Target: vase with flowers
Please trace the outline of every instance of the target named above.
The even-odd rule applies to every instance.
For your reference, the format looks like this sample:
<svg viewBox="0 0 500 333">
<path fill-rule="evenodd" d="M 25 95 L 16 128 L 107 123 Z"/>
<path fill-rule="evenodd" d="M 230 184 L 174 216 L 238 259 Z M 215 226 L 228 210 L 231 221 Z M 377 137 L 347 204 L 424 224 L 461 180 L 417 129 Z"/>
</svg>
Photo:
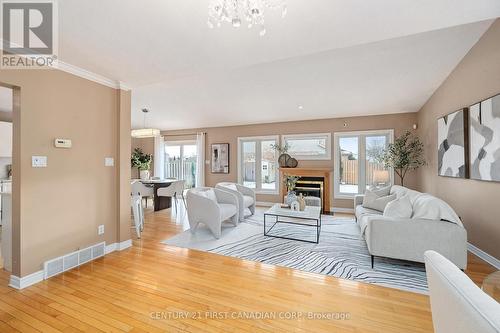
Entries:
<svg viewBox="0 0 500 333">
<path fill-rule="evenodd" d="M 286 205 L 291 205 L 292 202 L 297 201 L 297 196 L 295 190 L 297 182 L 300 178 L 299 176 L 294 176 L 285 174 L 283 178 L 283 183 L 287 190 L 287 194 L 285 200 Z"/>
</svg>

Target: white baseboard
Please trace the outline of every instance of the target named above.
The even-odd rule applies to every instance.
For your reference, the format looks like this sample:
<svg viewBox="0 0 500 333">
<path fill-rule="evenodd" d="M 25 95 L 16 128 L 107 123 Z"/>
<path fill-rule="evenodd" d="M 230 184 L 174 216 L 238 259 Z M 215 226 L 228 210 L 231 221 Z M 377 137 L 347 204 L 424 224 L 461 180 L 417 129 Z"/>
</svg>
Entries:
<svg viewBox="0 0 500 333">
<path fill-rule="evenodd" d="M 45 271 L 41 270 L 21 278 L 13 275 L 10 276 L 9 286 L 16 289 L 20 290 L 35 284 L 44 280 L 44 272 Z"/>
<path fill-rule="evenodd" d="M 18 290 L 23 289 L 35 284 L 44 280 L 44 272 L 45 271 L 41 270 L 21 278 L 13 275 L 10 276 L 9 286 Z M 110 244 L 105 246 L 105 255 L 115 251 L 121 251 L 126 249 L 132 246 L 132 240 L 130 239 L 122 242 Z"/>
<path fill-rule="evenodd" d="M 113 244 L 106 245 L 105 250 L 105 254 L 108 254 L 113 252 L 117 250 L 117 243 L 111 243 Z"/>
<path fill-rule="evenodd" d="M 117 250 L 120 251 L 124 250 L 132 246 L 132 240 L 130 239 L 127 240 L 119 243 L 118 244 Z"/>
<path fill-rule="evenodd" d="M 332 207 L 331 206 L 330 211 L 331 211 L 335 213 L 345 213 L 354 214 L 354 209 L 350 208 Z"/>
<path fill-rule="evenodd" d="M 487 253 L 480 249 L 470 243 L 468 243 L 468 249 L 469 251 L 485 261 L 496 268 L 496 269 L 500 270 L 500 260 Z"/>
<path fill-rule="evenodd" d="M 107 245 L 106 246 L 105 250 L 105 254 L 107 254 L 111 253 L 115 251 L 121 251 L 126 249 L 132 246 L 132 240 L 131 239 L 118 243 L 114 243 Z"/>
</svg>

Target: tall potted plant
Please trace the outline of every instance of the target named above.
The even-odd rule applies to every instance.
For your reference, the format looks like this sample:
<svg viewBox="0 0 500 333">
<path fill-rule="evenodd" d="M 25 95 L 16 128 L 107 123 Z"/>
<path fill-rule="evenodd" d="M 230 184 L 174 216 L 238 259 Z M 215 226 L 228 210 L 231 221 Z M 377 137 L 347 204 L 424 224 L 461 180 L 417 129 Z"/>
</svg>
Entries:
<svg viewBox="0 0 500 333">
<path fill-rule="evenodd" d="M 386 168 L 392 168 L 399 177 L 402 186 L 404 186 L 404 179 L 408 171 L 416 169 L 426 164 L 423 154 L 423 144 L 417 136 L 413 135 L 410 131 L 406 131 L 404 134 L 395 139 L 394 143 L 389 144 L 380 156 L 380 160 Z"/>
<path fill-rule="evenodd" d="M 136 167 L 138 170 L 139 176 L 141 180 L 146 180 L 150 178 L 150 171 L 149 173 L 151 163 L 152 161 L 152 155 L 150 154 L 145 154 L 142 150 L 141 148 L 135 148 L 132 154 L 131 159 L 131 163 L 132 167 Z"/>
</svg>

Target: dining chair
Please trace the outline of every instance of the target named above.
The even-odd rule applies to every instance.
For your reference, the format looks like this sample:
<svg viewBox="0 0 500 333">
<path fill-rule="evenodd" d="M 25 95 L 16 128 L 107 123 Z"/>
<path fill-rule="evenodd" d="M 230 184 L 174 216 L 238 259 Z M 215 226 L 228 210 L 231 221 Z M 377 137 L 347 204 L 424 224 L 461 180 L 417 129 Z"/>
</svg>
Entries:
<svg viewBox="0 0 500 333">
<path fill-rule="evenodd" d="M 144 227 L 144 213 L 142 205 L 142 197 L 139 195 L 131 195 L 131 205 L 133 214 L 134 226 L 136 233 L 138 238 L 141 238 L 141 232 L 143 231 Z"/>
<path fill-rule="evenodd" d="M 148 198 L 154 196 L 154 191 L 153 187 L 149 187 L 145 185 L 139 180 L 132 180 L 131 183 L 131 187 L 132 195 L 140 195 L 141 197 L 146 199 L 146 207 L 147 209 Z"/>
<path fill-rule="evenodd" d="M 180 194 L 185 206 L 184 193 L 183 195 L 185 181 L 183 180 L 178 180 L 171 183 L 170 186 L 166 187 L 159 188 L 157 191 L 157 195 L 160 196 L 173 198 L 172 199 L 176 202 L 174 203 L 176 212 L 177 212 L 178 198 L 176 196 Z"/>
</svg>

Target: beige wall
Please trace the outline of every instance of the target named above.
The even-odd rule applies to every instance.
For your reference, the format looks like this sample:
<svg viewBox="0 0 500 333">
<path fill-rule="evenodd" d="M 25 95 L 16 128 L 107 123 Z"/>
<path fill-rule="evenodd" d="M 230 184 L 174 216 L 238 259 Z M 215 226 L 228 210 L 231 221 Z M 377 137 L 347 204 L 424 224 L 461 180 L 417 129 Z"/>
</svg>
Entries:
<svg viewBox="0 0 500 333">
<path fill-rule="evenodd" d="M 428 166 L 421 169 L 419 173 L 420 189 L 438 196 L 449 202 L 462 218 L 467 229 L 469 242 L 497 258 L 500 258 L 500 225 L 499 221 L 500 211 L 499 199 L 500 195 L 500 183 L 437 177 L 437 119 L 446 114 L 467 106 L 496 94 L 500 93 L 500 20 L 497 19 L 493 25 L 454 70 L 432 97 L 418 113 L 419 131 L 424 141 Z"/>
<path fill-rule="evenodd" d="M 102 241 L 108 244 L 127 238 L 128 228 L 120 231 L 120 226 L 129 222 L 129 200 L 124 207 L 123 199 L 116 192 L 130 194 L 130 170 L 128 162 L 126 170 L 118 168 L 121 162 L 130 158 L 130 145 L 119 140 L 130 134 L 130 93 L 126 93 L 56 70 L 0 70 L 0 82 L 19 87 L 19 93 L 14 98 L 14 138 L 13 169 L 14 173 L 13 204 L 13 275 L 25 276 L 41 269 L 44 261 Z M 44 155 L 48 157 L 48 168 L 31 168 L 31 155 Z M 54 138 L 70 138 L 73 143 L 72 149 L 57 149 L 52 146 Z M 104 157 L 115 157 L 115 167 L 104 167 Z M 97 236 L 97 227 L 100 223 L 105 225 L 105 236 Z"/>
<path fill-rule="evenodd" d="M 194 129 L 182 131 L 169 131 L 162 133 L 167 135 L 198 132 L 206 132 L 206 159 L 210 160 L 210 147 L 212 143 L 230 143 L 230 173 L 226 175 L 210 173 L 210 165 L 206 165 L 206 186 L 212 186 L 223 181 L 237 181 L 237 138 L 251 136 L 315 133 L 323 133 L 330 132 L 333 136 L 334 132 L 384 129 L 394 129 L 396 137 L 406 130 L 411 130 L 413 125 L 417 120 L 416 112 L 400 114 L 358 117 L 315 120 L 239 126 L 214 128 Z M 334 164 L 333 160 L 323 161 L 299 161 L 299 167 L 325 167 L 333 169 Z M 343 208 L 353 208 L 352 200 L 334 199 L 333 206 Z M 281 200 L 279 195 L 258 195 L 256 199 L 260 201 L 277 202 Z M 416 188 L 416 173 L 410 173 L 405 181 L 407 186 Z M 347 122 L 348 126 L 344 128 L 344 122 Z M 332 158 L 333 156 L 333 141 L 332 143 Z M 169 139 L 175 139 L 180 137 L 173 137 Z"/>
</svg>

